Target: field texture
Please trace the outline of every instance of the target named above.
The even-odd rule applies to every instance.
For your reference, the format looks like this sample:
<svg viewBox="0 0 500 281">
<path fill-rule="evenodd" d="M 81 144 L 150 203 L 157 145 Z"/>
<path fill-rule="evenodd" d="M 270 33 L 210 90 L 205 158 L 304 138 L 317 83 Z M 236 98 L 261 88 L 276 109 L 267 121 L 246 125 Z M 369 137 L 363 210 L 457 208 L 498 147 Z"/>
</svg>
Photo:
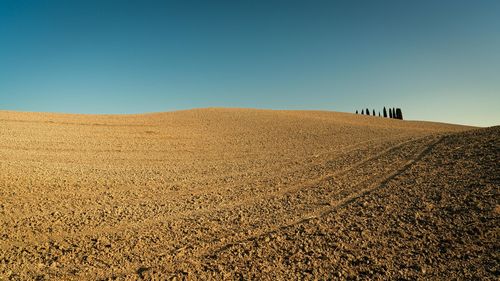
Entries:
<svg viewBox="0 0 500 281">
<path fill-rule="evenodd" d="M 167 113 L 136 115 L 73 115 L 0 111 L 0 280 L 76 280 L 253 279 L 276 280 L 305 279 L 497 279 L 500 274 L 500 128 L 477 129 L 446 124 L 404 121 L 341 113 L 312 111 L 280 111 L 237 109 L 200 109 Z"/>
</svg>

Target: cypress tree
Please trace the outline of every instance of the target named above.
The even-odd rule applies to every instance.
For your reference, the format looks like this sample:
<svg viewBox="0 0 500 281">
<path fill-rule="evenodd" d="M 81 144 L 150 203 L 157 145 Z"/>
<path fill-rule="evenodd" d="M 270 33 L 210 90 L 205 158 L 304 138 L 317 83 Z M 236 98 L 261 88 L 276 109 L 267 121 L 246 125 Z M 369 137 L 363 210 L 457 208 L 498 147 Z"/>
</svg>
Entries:
<svg viewBox="0 0 500 281">
<path fill-rule="evenodd" d="M 365 112 L 367 116 L 368 115 L 369 117 L 370 113 L 370 112 L 368 108 L 367 108 Z"/>
<path fill-rule="evenodd" d="M 381 114 L 379 110 L 378 115 L 378 117 L 381 117 Z"/>
<path fill-rule="evenodd" d="M 361 114 L 364 115 L 364 110 L 362 108 Z"/>
<path fill-rule="evenodd" d="M 358 114 L 358 110 L 356 110 L 356 114 Z"/>
<path fill-rule="evenodd" d="M 383 117 L 385 118 L 389 117 L 387 115 L 387 111 L 385 106 L 384 105 L 383 112 Z"/>
<path fill-rule="evenodd" d="M 397 108 L 396 111 L 396 118 L 402 120 L 403 120 L 402 112 L 400 108 Z"/>
<path fill-rule="evenodd" d="M 375 116 L 376 116 L 375 110 L 373 108 L 372 115 Z"/>
<path fill-rule="evenodd" d="M 394 107 L 392 109 L 393 114 L 393 118 L 396 119 L 396 111 Z"/>
<path fill-rule="evenodd" d="M 391 108 L 389 108 L 389 118 L 393 118 L 393 113 Z"/>
</svg>

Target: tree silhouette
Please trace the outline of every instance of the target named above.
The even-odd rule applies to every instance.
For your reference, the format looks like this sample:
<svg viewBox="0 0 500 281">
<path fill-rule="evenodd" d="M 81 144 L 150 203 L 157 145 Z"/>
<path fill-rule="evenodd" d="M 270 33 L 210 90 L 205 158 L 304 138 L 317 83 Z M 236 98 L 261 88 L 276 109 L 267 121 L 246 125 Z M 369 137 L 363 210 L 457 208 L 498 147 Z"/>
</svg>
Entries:
<svg viewBox="0 0 500 281">
<path fill-rule="evenodd" d="M 390 118 L 403 120 L 403 116 L 401 108 L 391 108 L 387 109 L 384 105 L 382 112 L 378 111 L 378 117 Z M 361 114 L 358 110 L 354 111 L 358 114 L 372 116 L 377 116 L 375 109 L 369 110 L 371 109 L 366 108 L 361 110 Z"/>
<path fill-rule="evenodd" d="M 403 120 L 402 112 L 400 108 L 397 108 L 396 111 L 396 118 L 402 120 Z"/>
</svg>

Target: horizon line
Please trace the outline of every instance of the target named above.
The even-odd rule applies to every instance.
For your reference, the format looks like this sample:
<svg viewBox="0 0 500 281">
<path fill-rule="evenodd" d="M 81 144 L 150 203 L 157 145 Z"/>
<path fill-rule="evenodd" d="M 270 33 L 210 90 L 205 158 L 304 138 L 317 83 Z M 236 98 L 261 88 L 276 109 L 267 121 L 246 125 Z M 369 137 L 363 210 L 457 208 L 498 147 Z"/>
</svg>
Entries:
<svg viewBox="0 0 500 281">
<path fill-rule="evenodd" d="M 198 110 L 217 109 L 240 109 L 247 110 L 270 111 L 293 111 L 300 112 L 298 111 L 307 112 L 326 112 L 348 114 L 387 119 L 393 119 L 386 117 L 382 117 L 369 115 L 357 114 L 353 112 L 337 111 L 333 110 L 319 109 L 290 109 L 268 108 L 246 107 L 236 107 L 214 106 L 208 107 L 194 107 L 190 108 L 169 110 L 161 111 L 143 112 L 131 113 L 83 113 L 75 112 L 53 111 L 40 111 L 20 110 L 0 109 L 0 112 L 29 113 L 51 114 L 62 115 L 76 115 L 99 116 L 123 116 L 146 115 L 151 115 L 165 113 L 173 113 L 177 112 Z M 484 126 L 467 124 L 457 123 L 450 123 L 441 121 L 420 119 L 405 119 L 403 120 L 398 120 L 398 121 L 421 122 L 439 123 L 444 124 L 457 125 L 480 128 L 485 128 L 494 127 L 499 125 Z"/>
</svg>

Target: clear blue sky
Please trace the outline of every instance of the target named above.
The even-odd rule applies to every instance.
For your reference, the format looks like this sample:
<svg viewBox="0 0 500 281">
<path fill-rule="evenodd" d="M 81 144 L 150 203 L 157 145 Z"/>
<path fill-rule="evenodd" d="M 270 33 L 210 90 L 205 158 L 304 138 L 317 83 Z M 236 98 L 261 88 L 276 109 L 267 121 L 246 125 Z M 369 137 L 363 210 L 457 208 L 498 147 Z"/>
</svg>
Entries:
<svg viewBox="0 0 500 281">
<path fill-rule="evenodd" d="M 210 106 L 291 109 L 319 109 L 351 112 L 366 107 L 378 109 L 385 105 L 402 107 L 406 118 L 488 126 L 500 124 L 500 0 L 420 0 L 416 1 L 394 0 L 296 1 L 292 0 L 204 1 L 127 1 L 85 0 L 79 1 L 1 0 L 0 5 L 0 109 L 11 110 L 86 113 L 126 113 L 153 112 Z"/>
</svg>

